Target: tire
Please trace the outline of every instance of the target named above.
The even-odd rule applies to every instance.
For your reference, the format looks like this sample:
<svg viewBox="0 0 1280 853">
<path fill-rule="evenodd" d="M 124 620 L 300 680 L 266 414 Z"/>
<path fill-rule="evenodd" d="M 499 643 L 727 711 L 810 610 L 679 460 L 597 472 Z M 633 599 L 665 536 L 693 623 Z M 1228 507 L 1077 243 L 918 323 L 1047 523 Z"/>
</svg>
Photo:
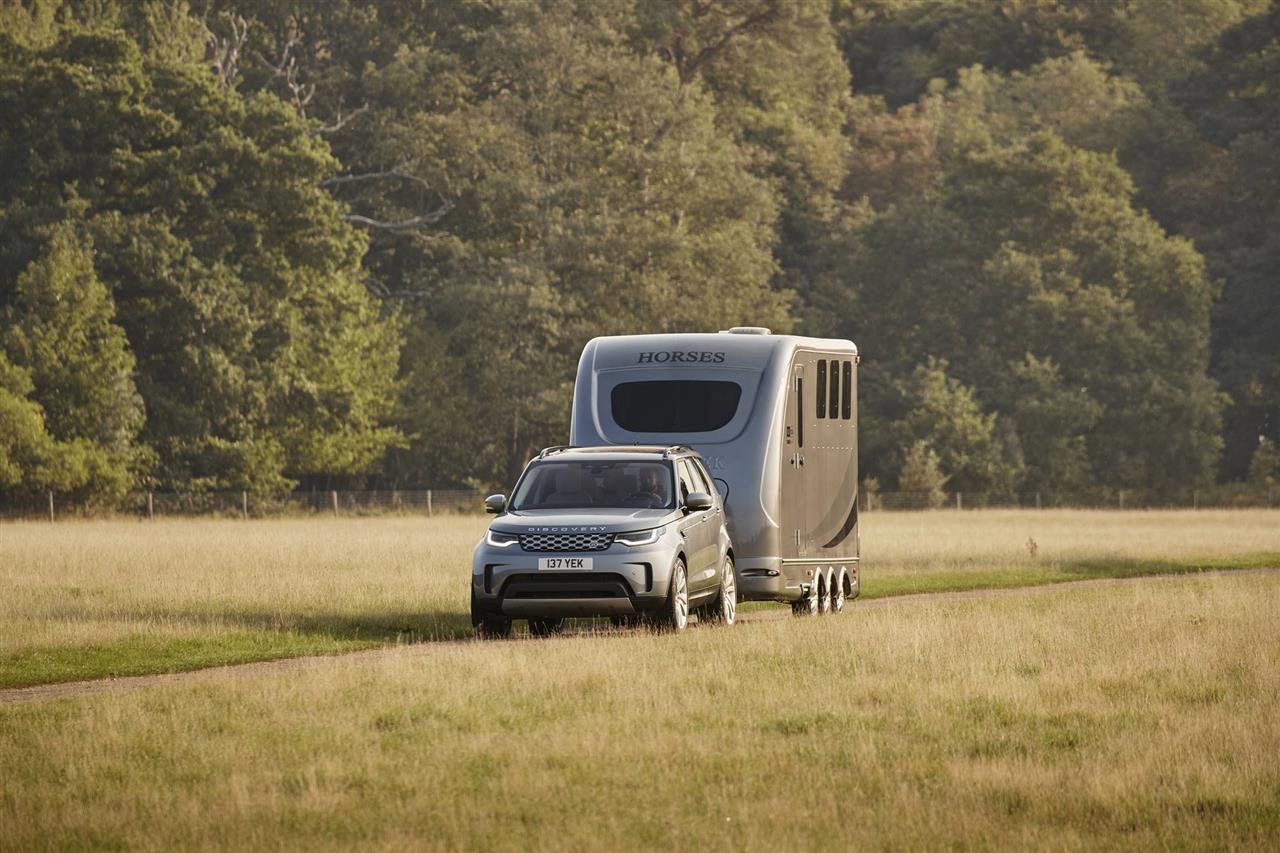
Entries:
<svg viewBox="0 0 1280 853">
<path fill-rule="evenodd" d="M 684 560 L 679 558 L 673 567 L 668 598 L 656 616 L 655 622 L 662 631 L 681 632 L 687 627 L 689 610 L 688 601 L 687 573 Z"/>
<path fill-rule="evenodd" d="M 484 616 L 476 626 L 476 636 L 481 639 L 500 639 L 509 637 L 512 630 L 512 620 L 499 616 Z"/>
<path fill-rule="evenodd" d="M 549 618 L 545 619 L 530 619 L 528 622 L 529 631 L 532 636 L 539 637 L 546 637 L 560 633 L 563 629 L 563 618 Z"/>
<path fill-rule="evenodd" d="M 715 600 L 703 611 L 708 622 L 727 626 L 731 626 L 736 621 L 737 603 L 737 596 L 736 575 L 732 558 L 726 557 L 722 572 L 721 584 L 719 592 Z"/>
<path fill-rule="evenodd" d="M 471 593 L 471 621 L 478 639 L 496 639 L 508 637 L 511 632 L 511 620 L 498 614 L 480 609 L 476 600 L 474 588 Z"/>
<path fill-rule="evenodd" d="M 815 584 L 811 586 L 809 591 L 805 596 L 791 604 L 793 614 L 797 616 L 811 616 L 819 614 L 818 605 L 818 598 L 815 580 Z"/>
<path fill-rule="evenodd" d="M 817 592 L 817 612 L 820 614 L 826 614 L 831 612 L 831 591 L 829 581 L 830 576 L 819 573 L 816 578 Z"/>
<path fill-rule="evenodd" d="M 846 585 L 848 576 L 846 570 L 842 568 L 838 574 L 834 575 L 834 580 L 830 587 L 830 613 L 837 614 L 843 611 L 846 601 Z"/>
</svg>

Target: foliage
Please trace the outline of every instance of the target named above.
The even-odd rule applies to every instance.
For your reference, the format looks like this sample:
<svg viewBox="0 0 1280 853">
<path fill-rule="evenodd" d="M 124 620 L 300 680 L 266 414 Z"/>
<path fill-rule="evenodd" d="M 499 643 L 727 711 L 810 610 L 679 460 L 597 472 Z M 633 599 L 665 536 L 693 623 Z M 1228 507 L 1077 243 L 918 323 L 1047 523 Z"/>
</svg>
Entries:
<svg viewBox="0 0 1280 853">
<path fill-rule="evenodd" d="M 0 339 L 11 360 L 29 370 L 34 387 L 34 400 L 42 407 L 49 432 L 58 439 L 83 439 L 93 442 L 114 457 L 121 479 L 127 479 L 126 467 L 138 450 L 134 443 L 143 422 L 142 402 L 131 378 L 135 364 L 122 330 L 114 322 L 114 306 L 110 295 L 94 271 L 91 247 L 68 221 L 49 228 L 46 247 L 18 278 L 11 303 L 3 314 L 7 330 Z"/>
<path fill-rule="evenodd" d="M 20 118 L 0 129 L 0 151 L 11 166 L 0 179 L 0 216 L 6 236 L 0 247 L 0 289 L 38 256 L 42 229 L 75 211 L 94 250 L 91 272 L 81 256 L 77 276 L 106 285 L 114 296 L 118 322 L 137 361 L 136 384 L 148 413 L 142 437 L 157 454 L 160 481 L 244 487 L 278 484 L 287 476 L 366 472 L 397 436 L 384 422 L 393 389 L 398 332 L 365 291 L 359 266 L 365 241 L 339 217 L 340 208 L 318 185 L 336 166 L 325 146 L 289 108 L 270 95 L 247 99 L 223 89 L 207 69 L 164 52 L 146 55 L 123 30 L 90 21 L 89 25 L 68 24 L 46 48 L 10 48 L 2 70 L 3 112 Z M 38 392 L 62 397 L 48 409 L 51 428 L 85 431 L 88 421 L 117 432 L 136 429 L 136 406 L 103 420 L 88 391 L 121 401 L 127 396 L 118 381 L 127 363 L 118 335 L 86 343 L 118 354 L 63 349 L 64 362 L 34 365 Z M 2 296 L 18 306 L 47 304 L 55 274 L 37 269 Z M 10 343 L 11 351 L 36 359 L 39 334 L 56 346 L 51 328 L 29 327 Z M 47 263 L 68 263 L 65 246 Z M 63 394 L 72 378 L 80 382 L 76 395 Z"/>
<path fill-rule="evenodd" d="M 943 489 L 948 479 L 941 469 L 939 457 L 927 440 L 917 440 L 906 452 L 898 478 L 898 490 L 910 493 L 922 493 L 924 497 L 923 505 L 928 508 L 938 508 L 944 503 L 946 496 Z"/>
<path fill-rule="evenodd" d="M 1280 144 L 1280 3 L 1249 0 L 1067 4 L 1037 0 L 602 0 L 444 0 L 434 3 L 273 0 L 29 0 L 0 5 L 0 294 L 5 371 L 6 482 L 29 491 L 56 482 L 87 496 L 143 485 L 268 490 L 340 480 L 402 487 L 508 483 L 534 447 L 562 441 L 577 352 L 595 334 L 714 329 L 737 323 L 855 338 L 865 355 L 862 446 L 867 474 L 894 483 L 927 441 L 950 488 L 992 490 L 1174 489 L 1245 475 L 1260 437 L 1280 442 L 1280 357 L 1273 270 L 1280 261 L 1275 150 Z"/>
</svg>

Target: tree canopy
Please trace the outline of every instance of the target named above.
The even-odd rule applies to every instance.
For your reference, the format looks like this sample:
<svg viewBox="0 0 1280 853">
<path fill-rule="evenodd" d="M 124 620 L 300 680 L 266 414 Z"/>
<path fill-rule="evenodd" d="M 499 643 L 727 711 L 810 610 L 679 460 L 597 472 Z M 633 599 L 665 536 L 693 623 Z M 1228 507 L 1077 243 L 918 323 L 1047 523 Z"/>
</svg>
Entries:
<svg viewBox="0 0 1280 853">
<path fill-rule="evenodd" d="M 1280 434 L 1280 206 L 1280 1 L 1206 0 L 1079 4 L 1014 0 L 443 0 L 433 3 L 278 0 L 6 0 L 0 13 L 0 491 L 14 497 L 51 489 L 102 500 L 136 487 L 276 490 L 303 484 L 426 486 L 507 484 L 534 448 L 564 440 L 576 355 L 592 335 L 648 331 L 704 331 L 740 324 L 855 339 L 864 354 L 862 468 L 887 488 L 1013 490 L 1176 489 L 1229 479 L 1265 481 Z"/>
</svg>

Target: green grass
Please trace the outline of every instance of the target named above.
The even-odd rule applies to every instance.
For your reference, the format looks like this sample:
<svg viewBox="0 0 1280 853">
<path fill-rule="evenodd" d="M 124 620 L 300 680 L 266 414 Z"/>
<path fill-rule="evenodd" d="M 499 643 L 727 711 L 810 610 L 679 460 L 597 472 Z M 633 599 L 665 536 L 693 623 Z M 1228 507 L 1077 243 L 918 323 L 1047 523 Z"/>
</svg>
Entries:
<svg viewBox="0 0 1280 853">
<path fill-rule="evenodd" d="M 455 639 L 471 636 L 466 590 L 470 551 L 484 527 L 484 517 L 423 519 L 317 519 L 244 522 L 225 520 L 128 521 L 0 524 L 0 688 L 93 678 L 163 673 L 302 655 L 331 654 L 370 647 Z M 871 598 L 926 592 L 1014 587 L 1097 577 L 1116 577 L 1280 565 L 1280 512 L 1089 512 L 946 512 L 868 514 L 863 524 L 863 596 Z M 744 607 L 748 611 L 779 606 L 762 604 Z"/>
<path fill-rule="evenodd" d="M 926 593 L 1015 588 L 1102 578 L 1128 578 L 1161 575 L 1177 575 L 1201 572 L 1280 567 L 1280 553 L 1268 552 L 1210 559 L 1165 560 L 1148 560 L 1119 558 L 1082 560 L 1047 567 L 1021 566 L 992 570 L 942 571 L 926 574 L 903 574 L 884 577 L 869 576 L 864 580 L 861 598 L 872 599 Z"/>
<path fill-rule="evenodd" d="M 103 644 L 38 647 L 0 657 L 0 687 L 19 687 L 109 677 L 119 677 L 176 672 L 255 661 L 262 661 L 309 655 L 337 654 L 385 645 L 382 639 L 354 640 L 323 634 L 294 634 L 278 632 L 230 632 L 213 637 L 166 639 L 143 635 Z"/>
<path fill-rule="evenodd" d="M 1280 839 L 1280 636 L 1280 574 L 1192 576 L 1171 581 L 858 610 L 837 617 L 775 621 L 727 629 L 695 628 L 680 637 L 632 633 L 513 642 L 418 645 L 375 657 L 333 658 L 286 671 L 213 673 L 191 681 L 77 698 L 0 705 L 0 847 L 8 849 L 436 850 L 827 849 L 1276 849 Z"/>
</svg>

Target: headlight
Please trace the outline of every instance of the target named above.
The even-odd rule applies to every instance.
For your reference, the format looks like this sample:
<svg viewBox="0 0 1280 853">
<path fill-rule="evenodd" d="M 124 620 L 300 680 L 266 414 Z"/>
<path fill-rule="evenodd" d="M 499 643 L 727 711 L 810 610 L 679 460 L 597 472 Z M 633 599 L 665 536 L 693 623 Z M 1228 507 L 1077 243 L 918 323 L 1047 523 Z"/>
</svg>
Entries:
<svg viewBox="0 0 1280 853">
<path fill-rule="evenodd" d="M 665 525 L 651 529 L 619 534 L 613 538 L 616 543 L 632 547 L 652 544 L 658 541 L 665 531 Z"/>
<path fill-rule="evenodd" d="M 491 546 L 500 547 L 504 548 L 518 543 L 519 539 L 518 535 L 491 530 L 486 533 L 486 543 Z"/>
</svg>

